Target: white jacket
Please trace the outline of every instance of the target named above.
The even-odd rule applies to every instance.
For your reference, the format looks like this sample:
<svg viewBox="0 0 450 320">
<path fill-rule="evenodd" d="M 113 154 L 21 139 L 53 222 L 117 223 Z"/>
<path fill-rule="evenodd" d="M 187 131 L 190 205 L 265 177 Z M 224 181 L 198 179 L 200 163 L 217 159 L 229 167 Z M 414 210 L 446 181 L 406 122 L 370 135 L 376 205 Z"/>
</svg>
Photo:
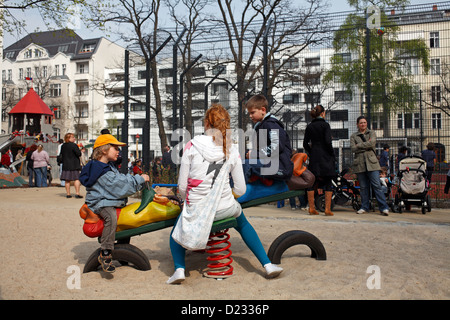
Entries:
<svg viewBox="0 0 450 320">
<path fill-rule="evenodd" d="M 213 141 L 211 136 L 196 136 L 186 144 L 181 161 L 178 183 L 178 188 L 181 196 L 189 206 L 194 204 L 208 194 L 224 162 L 225 157 L 221 146 L 216 145 Z M 233 182 L 233 190 L 232 190 L 228 179 L 224 186 L 221 199 L 217 209 L 218 210 L 226 209 L 234 205 L 235 200 L 232 191 L 236 196 L 240 196 L 244 194 L 246 190 L 246 186 L 242 166 L 242 161 L 239 154 L 237 146 L 233 145 L 230 149 L 230 171 Z"/>
</svg>

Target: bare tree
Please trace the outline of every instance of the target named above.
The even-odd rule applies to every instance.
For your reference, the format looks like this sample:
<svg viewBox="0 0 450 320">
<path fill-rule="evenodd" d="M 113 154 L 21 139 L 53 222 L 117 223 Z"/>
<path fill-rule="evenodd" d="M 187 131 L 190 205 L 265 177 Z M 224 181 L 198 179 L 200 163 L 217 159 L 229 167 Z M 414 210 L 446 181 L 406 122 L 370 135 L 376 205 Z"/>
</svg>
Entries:
<svg viewBox="0 0 450 320">
<path fill-rule="evenodd" d="M 269 32 L 270 42 L 268 56 L 268 62 L 270 70 L 267 86 L 267 95 L 270 100 L 283 74 L 288 74 L 288 69 L 284 68 L 290 59 L 298 54 L 309 46 L 322 40 L 320 36 L 325 27 L 325 23 L 319 19 L 311 19 L 311 15 L 316 15 L 324 8 L 320 0 L 307 0 L 305 7 L 294 7 L 291 2 L 278 0 L 273 1 L 265 0 L 249 0 L 243 3 L 239 11 L 235 10 L 236 1 L 230 0 L 217 0 L 221 16 L 213 20 L 222 24 L 226 34 L 236 74 L 238 98 L 240 106 L 239 115 L 239 126 L 246 128 L 248 121 L 242 106 L 248 92 L 252 92 L 252 84 L 257 79 L 262 77 L 264 60 L 257 58 L 262 55 L 262 42 L 265 32 Z M 272 20 L 271 29 L 267 30 L 268 22 Z M 275 58 L 275 54 L 284 57 L 280 60 Z"/>
<path fill-rule="evenodd" d="M 161 38 L 165 35 L 158 32 L 159 24 L 159 12 L 161 8 L 162 0 L 136 0 L 132 1 L 122 0 L 118 0 L 116 5 L 102 9 L 103 17 L 94 22 L 99 25 L 113 23 L 118 24 L 118 31 L 111 30 L 119 35 L 124 42 L 129 43 L 131 47 L 137 48 L 144 58 L 144 61 L 149 61 L 162 42 Z M 161 150 L 167 142 L 167 138 L 163 121 L 161 95 L 159 88 L 159 82 L 157 70 L 157 62 L 153 58 L 150 62 L 151 73 L 153 94 L 155 99 L 151 106 L 155 113 L 158 127 L 161 146 Z"/>
</svg>

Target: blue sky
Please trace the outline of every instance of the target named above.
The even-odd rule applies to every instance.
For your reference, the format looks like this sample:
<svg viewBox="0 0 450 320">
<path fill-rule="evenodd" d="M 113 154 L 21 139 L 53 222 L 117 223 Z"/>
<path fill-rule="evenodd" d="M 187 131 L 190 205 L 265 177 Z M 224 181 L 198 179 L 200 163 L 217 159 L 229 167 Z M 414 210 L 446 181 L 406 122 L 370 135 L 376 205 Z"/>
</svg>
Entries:
<svg viewBox="0 0 450 320">
<path fill-rule="evenodd" d="M 42 22 L 40 16 L 32 12 L 28 11 L 26 13 L 28 26 L 26 31 L 30 33 L 34 32 L 38 28 L 42 31 L 47 29 Z M 330 7 L 329 12 L 340 12 L 352 10 L 348 5 L 346 0 L 328 0 Z M 74 28 L 75 32 L 85 39 L 97 37 L 104 36 L 104 34 L 98 31 L 87 30 L 86 28 Z M 4 34 L 4 48 L 19 40 L 27 34 L 23 32 L 20 36 Z M 430 3 L 430 4 L 442 1 L 442 0 L 437 1 L 425 0 L 410 0 L 410 4 L 423 4 Z M 32 16 L 32 18 L 29 17 Z"/>
</svg>

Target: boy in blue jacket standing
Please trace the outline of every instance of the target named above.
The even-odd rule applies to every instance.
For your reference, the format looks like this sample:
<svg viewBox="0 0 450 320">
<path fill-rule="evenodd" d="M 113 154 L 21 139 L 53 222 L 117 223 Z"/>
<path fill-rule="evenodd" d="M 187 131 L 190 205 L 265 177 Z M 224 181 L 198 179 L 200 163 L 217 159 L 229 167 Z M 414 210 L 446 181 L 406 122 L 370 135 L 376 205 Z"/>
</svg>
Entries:
<svg viewBox="0 0 450 320">
<path fill-rule="evenodd" d="M 244 172 L 247 182 L 252 182 L 252 176 L 261 177 L 264 184 L 271 185 L 271 181 L 276 180 L 289 180 L 293 172 L 293 164 L 291 160 L 292 150 L 289 137 L 287 133 L 284 129 L 284 125 L 274 116 L 268 110 L 268 102 L 264 95 L 259 94 L 252 97 L 247 101 L 246 106 L 250 118 L 255 125 L 254 126 L 256 137 L 252 142 L 256 144 L 246 157 L 250 159 L 256 159 L 257 163 L 252 165 L 252 161 L 249 161 L 250 165 L 244 164 Z"/>
<path fill-rule="evenodd" d="M 144 183 L 149 180 L 149 176 L 144 174 L 132 176 L 120 173 L 114 164 L 119 155 L 119 146 L 123 146 L 126 144 L 120 142 L 113 136 L 109 134 L 105 134 L 98 137 L 95 142 L 92 158 L 82 170 L 80 176 L 80 181 L 86 188 L 87 192 L 85 202 L 90 209 L 104 220 L 104 228 L 100 239 L 101 245 L 101 249 L 98 260 L 101 265 L 103 270 L 110 273 L 115 271 L 115 267 L 112 263 L 112 252 L 114 248 L 115 234 L 117 226 L 117 222 L 116 207 L 124 207 L 127 201 L 127 197 L 132 195 L 142 189 Z"/>
</svg>

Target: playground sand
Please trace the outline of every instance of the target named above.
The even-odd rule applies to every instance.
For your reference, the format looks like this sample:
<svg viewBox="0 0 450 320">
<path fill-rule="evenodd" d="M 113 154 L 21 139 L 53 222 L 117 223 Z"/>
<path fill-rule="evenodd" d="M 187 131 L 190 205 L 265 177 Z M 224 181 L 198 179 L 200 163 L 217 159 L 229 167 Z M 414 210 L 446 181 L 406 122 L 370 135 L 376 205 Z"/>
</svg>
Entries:
<svg viewBox="0 0 450 320">
<path fill-rule="evenodd" d="M 52 187 L 48 188 L 34 188 L 0 189 L 1 206 L 0 211 L 0 299 L 70 299 L 169 299 L 173 300 L 234 299 L 242 300 L 353 299 L 450 299 L 450 251 L 448 246 L 450 238 L 450 210 L 435 209 L 423 216 L 418 210 L 400 215 L 392 212 L 387 218 L 377 214 L 357 215 L 346 207 L 336 207 L 334 217 L 307 215 L 305 211 L 291 211 L 289 207 L 278 209 L 271 204 L 245 210 L 246 216 L 258 233 L 267 251 L 273 240 L 288 230 L 302 230 L 312 233 L 322 241 L 327 253 L 327 261 L 320 261 L 310 258 L 310 249 L 302 245 L 292 247 L 283 254 L 281 262 L 284 271 L 278 279 L 265 280 L 263 269 L 235 230 L 230 230 L 234 264 L 234 276 L 221 281 L 203 277 L 202 271 L 206 264 L 206 254 L 187 252 L 187 277 L 182 285 L 167 285 L 165 282 L 173 272 L 173 264 L 169 248 L 169 228 L 131 238 L 131 243 L 141 249 L 149 259 L 152 269 L 148 271 L 140 271 L 130 267 L 119 267 L 113 275 L 100 272 L 82 273 L 84 265 L 91 253 L 99 247 L 97 240 L 86 237 L 82 232 L 83 221 L 77 213 L 84 199 L 67 199 L 63 188 Z"/>
</svg>

